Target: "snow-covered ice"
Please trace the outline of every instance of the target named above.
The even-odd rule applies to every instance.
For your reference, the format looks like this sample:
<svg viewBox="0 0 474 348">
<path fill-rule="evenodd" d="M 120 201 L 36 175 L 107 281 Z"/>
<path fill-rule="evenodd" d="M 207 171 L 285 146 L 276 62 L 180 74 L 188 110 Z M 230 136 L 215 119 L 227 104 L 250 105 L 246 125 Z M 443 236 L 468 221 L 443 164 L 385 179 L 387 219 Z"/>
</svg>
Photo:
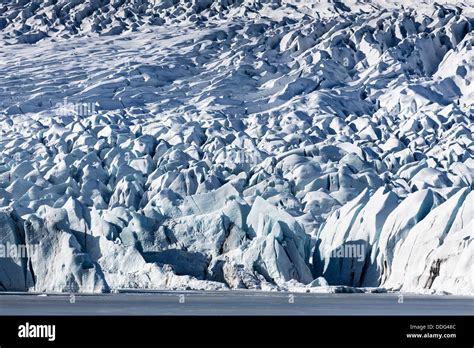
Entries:
<svg viewBox="0 0 474 348">
<path fill-rule="evenodd" d="M 0 290 L 52 292 L 107 292 L 117 289 L 242 289 L 317 292 L 399 291 L 423 293 L 473 294 L 474 170 L 474 4 L 469 1 L 425 1 L 193 0 L 152 0 L 36 1 L 0 1 L 0 256 L 7 251 L 5 245 L 37 247 L 27 255 L 3 255 L 0 259 Z"/>
</svg>

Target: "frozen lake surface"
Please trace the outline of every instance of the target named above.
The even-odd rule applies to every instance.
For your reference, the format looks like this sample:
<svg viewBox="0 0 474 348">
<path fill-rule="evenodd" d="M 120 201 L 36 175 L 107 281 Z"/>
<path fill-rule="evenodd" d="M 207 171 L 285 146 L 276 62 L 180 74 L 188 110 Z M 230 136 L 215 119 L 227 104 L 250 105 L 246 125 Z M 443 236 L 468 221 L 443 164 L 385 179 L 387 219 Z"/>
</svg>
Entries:
<svg viewBox="0 0 474 348">
<path fill-rule="evenodd" d="M 28 294 L 9 294 L 0 296 L 0 314 L 5 315 L 244 315 L 404 315 L 474 315 L 474 298 L 455 296 L 410 295 L 403 295 L 403 303 L 399 303 L 399 294 L 298 294 L 238 291 L 224 292 L 142 292 L 96 295 L 80 295 L 75 297 L 75 303 L 71 303 L 69 294 L 41 296 Z"/>
</svg>

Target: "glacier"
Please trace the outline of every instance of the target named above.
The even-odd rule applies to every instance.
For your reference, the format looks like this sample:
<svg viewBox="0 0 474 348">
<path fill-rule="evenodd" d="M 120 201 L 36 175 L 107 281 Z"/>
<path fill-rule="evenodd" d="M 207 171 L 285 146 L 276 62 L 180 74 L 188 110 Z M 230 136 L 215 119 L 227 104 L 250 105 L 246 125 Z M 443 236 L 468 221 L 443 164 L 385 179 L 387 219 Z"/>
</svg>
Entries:
<svg viewBox="0 0 474 348">
<path fill-rule="evenodd" d="M 0 256 L 0 291 L 103 293 L 123 289 L 227 290 L 232 289 L 307 292 L 338 292 L 389 291 L 473 295 L 474 171 L 474 4 L 468 0 L 455 1 L 319 0 L 184 0 L 4 1 L 0 1 L 0 247 L 27 252 Z"/>
</svg>

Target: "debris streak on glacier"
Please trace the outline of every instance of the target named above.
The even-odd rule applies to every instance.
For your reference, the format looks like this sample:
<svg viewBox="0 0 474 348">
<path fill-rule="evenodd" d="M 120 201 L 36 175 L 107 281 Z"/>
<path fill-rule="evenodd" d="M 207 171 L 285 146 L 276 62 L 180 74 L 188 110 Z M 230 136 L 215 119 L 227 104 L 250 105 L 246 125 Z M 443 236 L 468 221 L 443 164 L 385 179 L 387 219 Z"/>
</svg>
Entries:
<svg viewBox="0 0 474 348">
<path fill-rule="evenodd" d="M 474 170 L 474 5 L 469 1 L 431 1 L 187 0 L 1 1 L 0 6 L 0 290 L 48 292 L 106 292 L 116 289 L 249 289 L 321 292 L 396 290 L 402 292 L 473 294 Z M 35 246 L 25 256 L 19 252 L 22 246 Z"/>
</svg>

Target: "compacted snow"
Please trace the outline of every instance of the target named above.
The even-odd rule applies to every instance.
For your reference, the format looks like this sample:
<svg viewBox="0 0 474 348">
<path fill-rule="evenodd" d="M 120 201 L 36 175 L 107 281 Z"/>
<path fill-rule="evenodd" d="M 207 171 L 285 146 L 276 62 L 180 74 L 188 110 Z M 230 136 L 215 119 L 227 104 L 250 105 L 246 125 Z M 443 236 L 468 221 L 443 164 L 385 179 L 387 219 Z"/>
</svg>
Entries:
<svg viewBox="0 0 474 348">
<path fill-rule="evenodd" d="M 474 170 L 474 5 L 468 1 L 446 3 L 400 1 L 220 0 L 107 1 L 32 1 L 0 1 L 0 275 L 0 290 L 51 292 L 106 292 L 121 288 L 154 289 L 249 289 L 330 292 L 399 290 L 405 292 L 473 294 Z"/>
</svg>

